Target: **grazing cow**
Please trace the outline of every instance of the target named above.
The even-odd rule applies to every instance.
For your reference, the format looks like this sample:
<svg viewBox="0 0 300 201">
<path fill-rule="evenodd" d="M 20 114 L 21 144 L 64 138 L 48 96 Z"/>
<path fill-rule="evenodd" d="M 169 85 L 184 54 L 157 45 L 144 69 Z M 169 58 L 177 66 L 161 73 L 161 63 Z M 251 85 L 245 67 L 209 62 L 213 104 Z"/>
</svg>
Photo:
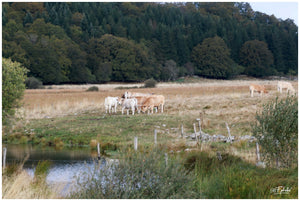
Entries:
<svg viewBox="0 0 300 201">
<path fill-rule="evenodd" d="M 109 112 L 110 114 L 111 112 L 112 107 L 114 107 L 114 111 L 116 114 L 116 109 L 119 102 L 119 98 L 117 97 L 106 97 L 105 100 L 105 104 L 104 102 L 106 114 L 107 112 L 107 108 Z"/>
<path fill-rule="evenodd" d="M 130 92 L 126 91 L 122 96 L 122 98 L 126 98 L 124 99 L 129 98 L 131 98 L 139 96 L 149 96 L 154 94 L 152 93 L 144 93 L 134 92 Z"/>
<path fill-rule="evenodd" d="M 134 97 L 137 99 L 137 104 L 136 108 L 138 112 L 139 113 L 140 113 L 141 107 L 143 104 L 150 96 L 138 96 Z"/>
<path fill-rule="evenodd" d="M 256 92 L 260 93 L 262 97 L 263 92 L 264 93 L 268 93 L 268 92 L 263 85 L 250 84 L 249 88 L 250 90 L 251 97 L 253 97 L 253 93 Z"/>
<path fill-rule="evenodd" d="M 162 95 L 153 95 L 149 97 L 145 101 L 142 106 L 142 112 L 144 112 L 149 109 L 150 109 L 151 113 L 153 113 L 153 109 L 154 107 L 158 107 L 161 106 L 161 113 L 163 113 L 163 110 L 165 101 L 165 97 Z"/>
<path fill-rule="evenodd" d="M 129 114 L 129 110 L 128 109 L 131 109 L 132 111 L 132 115 L 134 115 L 135 108 L 137 107 L 137 99 L 135 98 L 126 99 L 122 98 L 120 102 L 120 103 L 122 107 L 122 116 L 124 112 L 124 109 L 127 109 L 127 116 Z"/>
<path fill-rule="evenodd" d="M 295 89 L 293 87 L 291 83 L 283 81 L 278 81 L 277 88 L 277 90 L 281 93 L 282 93 L 282 89 L 286 89 L 285 88 L 287 89 L 287 93 L 289 93 L 290 90 L 291 92 L 295 93 Z"/>
</svg>

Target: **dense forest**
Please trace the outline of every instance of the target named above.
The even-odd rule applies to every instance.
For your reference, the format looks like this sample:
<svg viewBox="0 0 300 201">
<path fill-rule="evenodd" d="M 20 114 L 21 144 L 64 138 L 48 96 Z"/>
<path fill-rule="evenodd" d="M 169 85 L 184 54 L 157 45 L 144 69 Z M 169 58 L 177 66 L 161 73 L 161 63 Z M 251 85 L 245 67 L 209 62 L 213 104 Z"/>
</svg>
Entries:
<svg viewBox="0 0 300 201">
<path fill-rule="evenodd" d="M 296 75 L 298 71 L 298 28 L 291 19 L 284 20 L 259 12 L 254 12 L 249 4 L 244 2 L 233 3 L 229 2 L 173 3 L 132 3 L 128 2 L 120 3 L 96 2 L 19 2 L 9 3 L 2 3 L 2 49 L 3 57 L 19 62 L 29 70 L 28 76 L 39 78 L 44 84 L 75 83 L 102 83 L 110 81 L 123 81 L 127 82 L 142 81 L 151 78 L 161 81 L 167 81 L 174 80 L 181 76 L 189 76 L 196 75 L 209 78 L 228 79 L 241 74 L 258 77 L 273 75 Z"/>
</svg>

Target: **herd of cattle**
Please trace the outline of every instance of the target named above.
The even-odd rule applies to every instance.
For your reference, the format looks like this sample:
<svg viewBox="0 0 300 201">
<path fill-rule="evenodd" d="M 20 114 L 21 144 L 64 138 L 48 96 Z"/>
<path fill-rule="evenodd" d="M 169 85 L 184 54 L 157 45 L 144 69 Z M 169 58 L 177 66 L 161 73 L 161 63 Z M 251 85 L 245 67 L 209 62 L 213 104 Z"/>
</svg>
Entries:
<svg viewBox="0 0 300 201">
<path fill-rule="evenodd" d="M 136 109 L 137 110 L 139 114 L 141 110 L 144 114 L 147 111 L 153 113 L 153 109 L 155 108 L 157 113 L 157 111 L 160 106 L 161 110 L 161 113 L 163 113 L 164 106 L 165 102 L 165 97 L 162 95 L 157 95 L 142 93 L 129 92 L 125 92 L 120 99 L 120 97 L 106 97 L 105 100 L 105 111 L 110 113 L 114 111 L 112 111 L 113 108 L 115 113 L 116 113 L 116 109 L 118 105 L 121 105 L 122 109 L 122 114 L 124 114 L 124 109 L 127 109 L 127 114 L 129 114 L 129 110 L 133 111 L 132 112 L 132 115 L 134 115 Z"/>
<path fill-rule="evenodd" d="M 139 114 L 141 110 L 144 114 L 146 111 L 153 113 L 153 109 L 156 109 L 156 113 L 158 109 L 160 106 L 161 112 L 162 113 L 163 113 L 165 101 L 165 97 L 162 95 L 156 95 L 148 93 L 126 92 L 121 96 L 123 97 L 110 97 L 110 96 L 105 98 L 105 112 L 108 113 L 106 112 L 112 113 L 112 112 L 116 113 L 118 104 L 119 105 L 121 105 L 122 110 L 122 114 L 124 114 L 124 109 L 127 109 L 127 115 L 129 114 L 129 110 L 131 110 L 133 116 L 136 110 Z M 281 94 L 283 89 L 287 89 L 287 93 L 291 92 L 295 93 L 295 90 L 291 84 L 291 83 L 283 81 L 279 81 L 277 85 L 277 89 Z M 262 96 L 263 93 L 268 93 L 268 92 L 264 86 L 255 84 L 250 84 L 249 88 L 250 90 L 250 96 L 253 97 L 254 92 L 258 92 Z"/>
</svg>

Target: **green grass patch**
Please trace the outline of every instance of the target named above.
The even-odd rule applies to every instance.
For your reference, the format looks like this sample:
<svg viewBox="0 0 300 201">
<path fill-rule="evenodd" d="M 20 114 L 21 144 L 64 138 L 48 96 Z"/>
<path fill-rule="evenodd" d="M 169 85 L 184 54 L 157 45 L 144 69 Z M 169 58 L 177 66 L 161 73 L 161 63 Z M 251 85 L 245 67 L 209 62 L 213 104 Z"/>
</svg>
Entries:
<svg viewBox="0 0 300 201">
<path fill-rule="evenodd" d="M 125 145 L 132 144 L 135 136 L 139 137 L 139 142 L 142 143 L 149 144 L 154 143 L 154 130 L 158 125 L 160 128 L 158 134 L 158 142 L 161 143 L 169 142 L 173 137 L 167 134 L 167 128 L 169 131 L 173 128 L 179 128 L 182 123 L 189 124 L 188 120 L 183 117 L 178 117 L 161 113 L 149 115 L 144 114 L 130 115 L 120 115 L 122 114 L 107 115 L 91 113 L 88 113 L 77 116 L 69 116 L 50 119 L 39 119 L 31 120 L 25 127 L 22 133 L 10 140 L 6 139 L 7 141 L 14 142 L 20 141 L 22 135 L 25 135 L 24 130 L 34 130 L 34 133 L 28 142 L 28 143 L 49 145 L 54 147 L 58 144 L 73 145 L 89 145 L 92 139 L 96 139 L 102 143 L 121 144 Z M 22 138 L 22 142 L 25 143 L 25 138 Z"/>
</svg>

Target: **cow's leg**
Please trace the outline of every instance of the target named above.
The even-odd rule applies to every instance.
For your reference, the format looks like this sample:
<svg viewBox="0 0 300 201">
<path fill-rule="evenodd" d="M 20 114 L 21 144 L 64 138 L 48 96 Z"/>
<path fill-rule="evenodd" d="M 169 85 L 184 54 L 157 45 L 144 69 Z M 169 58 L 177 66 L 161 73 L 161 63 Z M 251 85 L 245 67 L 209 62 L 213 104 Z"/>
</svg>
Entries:
<svg viewBox="0 0 300 201">
<path fill-rule="evenodd" d="M 162 103 L 161 108 L 161 113 L 163 113 L 163 109 L 165 108 L 163 108 L 164 106 Z"/>
<path fill-rule="evenodd" d="M 127 115 L 129 115 L 129 109 L 127 109 Z"/>
<path fill-rule="evenodd" d="M 107 109 L 108 109 L 106 105 L 105 107 L 105 113 L 107 113 Z"/>
<path fill-rule="evenodd" d="M 131 109 L 132 109 L 132 115 L 134 115 L 135 107 L 133 105 Z"/>
<path fill-rule="evenodd" d="M 253 96 L 253 90 L 250 90 L 250 94 L 252 98 Z"/>
<path fill-rule="evenodd" d="M 124 113 L 124 107 L 122 107 L 122 116 Z"/>
</svg>

